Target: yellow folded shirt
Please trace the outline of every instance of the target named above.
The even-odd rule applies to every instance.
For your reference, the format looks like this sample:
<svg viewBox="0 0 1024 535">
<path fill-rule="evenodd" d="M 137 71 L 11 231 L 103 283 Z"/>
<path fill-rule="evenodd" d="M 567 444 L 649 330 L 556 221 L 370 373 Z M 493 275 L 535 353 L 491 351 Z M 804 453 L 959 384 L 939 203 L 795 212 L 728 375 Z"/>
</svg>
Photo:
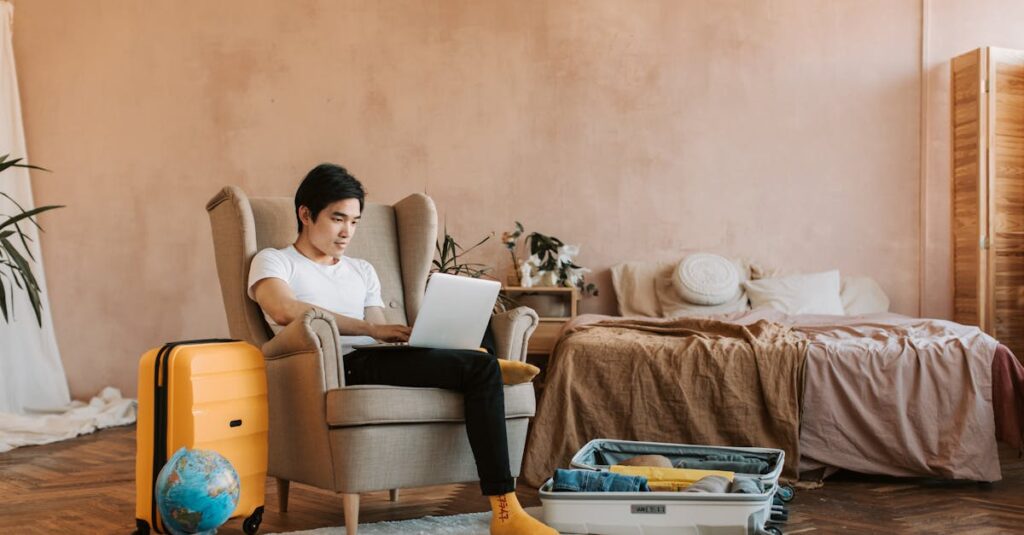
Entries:
<svg viewBox="0 0 1024 535">
<path fill-rule="evenodd" d="M 731 482 L 734 478 L 734 472 L 728 471 L 654 467 L 612 465 L 609 470 L 614 473 L 633 476 L 642 476 L 648 479 L 648 485 L 652 491 L 678 491 L 683 490 L 702 478 L 708 476 L 715 475 L 723 477 Z"/>
</svg>

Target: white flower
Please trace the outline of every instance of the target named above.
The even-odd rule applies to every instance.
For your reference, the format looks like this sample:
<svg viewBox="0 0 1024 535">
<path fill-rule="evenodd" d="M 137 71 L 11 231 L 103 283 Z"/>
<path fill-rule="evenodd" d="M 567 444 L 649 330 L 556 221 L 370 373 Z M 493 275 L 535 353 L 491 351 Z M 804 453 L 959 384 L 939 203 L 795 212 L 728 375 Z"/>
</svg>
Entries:
<svg viewBox="0 0 1024 535">
<path fill-rule="evenodd" d="M 581 267 L 577 268 L 566 268 L 566 272 L 572 276 L 582 277 L 584 274 L 592 272 L 589 268 Z"/>
<path fill-rule="evenodd" d="M 565 286 L 570 287 L 578 287 L 583 280 L 585 273 L 589 273 L 591 270 L 583 267 L 575 268 L 567 267 L 565 270 L 566 277 Z"/>
<path fill-rule="evenodd" d="M 531 274 L 533 270 L 533 266 L 528 260 L 521 263 L 519 267 L 520 278 L 520 282 L 521 286 L 526 287 L 533 287 L 533 280 Z"/>
<path fill-rule="evenodd" d="M 557 248 L 557 256 L 559 263 L 564 264 L 572 263 L 574 258 L 579 254 L 580 248 L 578 245 L 563 245 Z"/>
</svg>

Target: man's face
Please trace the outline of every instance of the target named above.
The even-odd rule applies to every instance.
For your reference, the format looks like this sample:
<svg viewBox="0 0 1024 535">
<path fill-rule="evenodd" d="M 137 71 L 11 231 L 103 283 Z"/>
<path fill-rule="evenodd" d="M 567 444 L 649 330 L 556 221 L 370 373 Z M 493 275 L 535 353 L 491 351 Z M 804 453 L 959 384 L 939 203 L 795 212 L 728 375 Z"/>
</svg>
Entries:
<svg viewBox="0 0 1024 535">
<path fill-rule="evenodd" d="M 340 200 L 328 205 L 320 212 L 315 220 L 311 219 L 309 209 L 304 206 L 300 207 L 300 216 L 310 241 L 318 250 L 327 255 L 340 259 L 355 233 L 356 226 L 361 216 L 359 201 L 353 198 Z"/>
</svg>

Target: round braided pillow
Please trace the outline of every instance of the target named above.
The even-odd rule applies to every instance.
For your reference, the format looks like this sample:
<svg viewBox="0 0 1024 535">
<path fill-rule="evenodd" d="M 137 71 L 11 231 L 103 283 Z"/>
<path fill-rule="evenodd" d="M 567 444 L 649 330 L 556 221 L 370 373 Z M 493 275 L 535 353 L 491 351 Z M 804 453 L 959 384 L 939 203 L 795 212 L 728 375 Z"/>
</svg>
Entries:
<svg viewBox="0 0 1024 535">
<path fill-rule="evenodd" d="M 673 284 L 680 297 L 693 304 L 714 306 L 719 305 L 735 297 L 740 290 L 740 279 L 738 270 L 733 262 L 721 256 L 709 253 L 693 253 L 680 261 L 673 275 Z"/>
</svg>

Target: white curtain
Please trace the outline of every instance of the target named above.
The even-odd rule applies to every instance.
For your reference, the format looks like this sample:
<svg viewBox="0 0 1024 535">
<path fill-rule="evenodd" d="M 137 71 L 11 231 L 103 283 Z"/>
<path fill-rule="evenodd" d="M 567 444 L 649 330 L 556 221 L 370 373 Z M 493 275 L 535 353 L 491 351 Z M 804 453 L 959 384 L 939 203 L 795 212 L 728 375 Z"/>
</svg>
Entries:
<svg viewBox="0 0 1024 535">
<path fill-rule="evenodd" d="M 29 246 L 36 261 L 33 265 L 33 271 L 42 291 L 42 327 L 38 324 L 26 294 L 15 287 L 13 303 L 14 313 L 6 323 L 0 317 L 0 412 L 19 413 L 68 407 L 70 399 L 67 383 L 54 333 L 37 231 L 30 225 L 21 226 L 33 238 Z M 10 154 L 11 158 L 27 156 L 15 68 L 12 36 L 13 4 L 0 0 L 0 154 Z M 14 198 L 27 210 L 34 206 L 28 169 L 10 168 L 0 174 L 0 190 Z M 12 215 L 16 207 L 6 199 L 0 196 L 0 214 Z"/>
</svg>

